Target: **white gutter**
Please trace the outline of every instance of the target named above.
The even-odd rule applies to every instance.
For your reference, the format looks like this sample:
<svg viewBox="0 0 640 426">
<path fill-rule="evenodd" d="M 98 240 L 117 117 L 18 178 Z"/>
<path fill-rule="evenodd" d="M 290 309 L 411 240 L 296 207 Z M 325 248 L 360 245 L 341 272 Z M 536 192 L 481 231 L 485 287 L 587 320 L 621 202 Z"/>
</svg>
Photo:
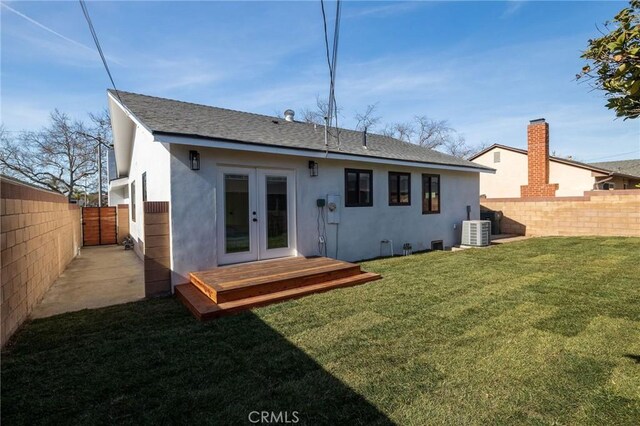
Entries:
<svg viewBox="0 0 640 426">
<path fill-rule="evenodd" d="M 340 160 L 355 161 L 371 163 L 396 165 L 430 169 L 451 170 L 455 171 L 489 173 L 494 174 L 496 170 L 490 170 L 478 168 L 432 163 L 412 161 L 373 157 L 364 155 L 335 153 L 301 148 L 299 149 L 228 141 L 217 139 L 209 139 L 160 133 L 154 133 L 154 140 L 158 142 L 173 144 L 195 146 L 253 152 L 287 155 L 310 158 L 322 158 Z"/>
</svg>

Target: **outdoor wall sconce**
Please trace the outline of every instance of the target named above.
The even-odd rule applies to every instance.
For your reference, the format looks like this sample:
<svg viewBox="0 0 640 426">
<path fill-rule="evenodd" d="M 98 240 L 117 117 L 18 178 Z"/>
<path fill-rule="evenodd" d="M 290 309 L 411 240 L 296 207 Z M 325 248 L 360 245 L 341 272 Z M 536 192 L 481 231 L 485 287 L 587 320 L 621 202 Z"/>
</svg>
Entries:
<svg viewBox="0 0 640 426">
<path fill-rule="evenodd" d="M 190 166 L 191 170 L 199 170 L 200 168 L 200 155 L 198 151 L 192 150 L 190 152 L 189 150 Z"/>
<path fill-rule="evenodd" d="M 310 174 L 311 177 L 315 177 L 318 176 L 318 163 L 312 160 L 311 159 L 308 163 Z"/>
</svg>

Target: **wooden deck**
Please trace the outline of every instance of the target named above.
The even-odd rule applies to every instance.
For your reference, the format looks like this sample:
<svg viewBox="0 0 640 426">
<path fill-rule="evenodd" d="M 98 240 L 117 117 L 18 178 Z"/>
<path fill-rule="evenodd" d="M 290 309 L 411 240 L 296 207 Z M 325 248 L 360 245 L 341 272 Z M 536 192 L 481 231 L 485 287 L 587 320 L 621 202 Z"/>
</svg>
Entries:
<svg viewBox="0 0 640 426">
<path fill-rule="evenodd" d="M 361 284 L 381 278 L 378 274 L 362 272 L 359 265 L 322 257 L 306 258 L 299 257 L 265 261 L 217 268 L 212 270 L 190 273 L 191 283 L 176 286 L 176 294 L 198 319 L 207 319 L 310 294 L 350 286 Z"/>
</svg>

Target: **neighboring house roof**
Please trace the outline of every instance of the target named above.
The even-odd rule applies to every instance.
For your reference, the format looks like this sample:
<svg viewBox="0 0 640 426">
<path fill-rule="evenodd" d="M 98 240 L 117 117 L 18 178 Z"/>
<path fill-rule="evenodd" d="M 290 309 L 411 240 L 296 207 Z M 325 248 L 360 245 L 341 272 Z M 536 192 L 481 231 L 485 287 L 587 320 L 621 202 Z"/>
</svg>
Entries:
<svg viewBox="0 0 640 426">
<path fill-rule="evenodd" d="M 640 179 L 640 170 L 637 170 L 637 173 L 630 173 L 620 170 L 620 171 L 610 168 L 604 167 L 604 163 L 594 163 L 590 164 L 553 156 L 549 156 L 549 160 L 556 162 L 605 174 L 612 174 L 627 177 Z M 490 146 L 470 157 L 470 161 L 472 161 L 484 154 L 496 148 L 499 148 L 527 155 L 529 154 L 527 150 L 504 145 L 498 144 L 494 144 Z M 628 160 L 631 161 L 635 161 L 640 165 L 640 160 Z"/>
<path fill-rule="evenodd" d="M 640 159 L 635 159 L 631 160 L 624 160 L 618 161 L 602 162 L 590 163 L 591 165 L 605 169 L 610 170 L 614 172 L 634 176 L 640 177 Z"/>
<path fill-rule="evenodd" d="M 325 145 L 324 126 L 294 121 L 290 122 L 280 118 L 185 102 L 127 92 L 108 90 L 113 100 L 118 102 L 154 135 L 175 135 L 296 149 L 336 153 L 368 157 L 453 166 L 491 172 L 492 168 L 476 164 L 463 159 L 389 137 L 371 133 L 367 133 L 367 148 L 363 147 L 363 132 L 345 129 L 339 129 L 340 146 L 338 148 L 335 136 L 331 136 L 328 149 Z M 331 133 L 335 133 L 335 129 L 330 129 Z"/>
</svg>

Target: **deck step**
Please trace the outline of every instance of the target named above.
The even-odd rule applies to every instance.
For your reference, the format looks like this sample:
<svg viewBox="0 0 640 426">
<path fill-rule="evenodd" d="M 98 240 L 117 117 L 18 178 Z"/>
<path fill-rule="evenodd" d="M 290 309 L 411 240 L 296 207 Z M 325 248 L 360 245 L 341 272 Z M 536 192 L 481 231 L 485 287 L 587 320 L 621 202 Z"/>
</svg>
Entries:
<svg viewBox="0 0 640 426">
<path fill-rule="evenodd" d="M 231 314 L 257 307 L 266 305 L 315 293 L 327 291 L 338 288 L 357 285 L 376 280 L 382 277 L 378 274 L 367 272 L 308 285 L 283 290 L 266 294 L 262 294 L 237 300 L 230 301 L 217 304 L 192 283 L 183 284 L 175 287 L 177 296 L 198 319 L 203 320 L 215 318 L 225 315 Z"/>
<path fill-rule="evenodd" d="M 190 282 L 216 303 L 220 304 L 294 289 L 351 277 L 358 276 L 362 273 L 359 265 L 325 259 L 315 259 L 304 267 L 277 269 L 266 264 L 258 277 L 254 274 L 242 274 L 243 268 L 238 268 L 238 275 L 221 275 L 224 271 L 190 273 Z M 227 274 L 233 274 L 231 267 Z"/>
</svg>

